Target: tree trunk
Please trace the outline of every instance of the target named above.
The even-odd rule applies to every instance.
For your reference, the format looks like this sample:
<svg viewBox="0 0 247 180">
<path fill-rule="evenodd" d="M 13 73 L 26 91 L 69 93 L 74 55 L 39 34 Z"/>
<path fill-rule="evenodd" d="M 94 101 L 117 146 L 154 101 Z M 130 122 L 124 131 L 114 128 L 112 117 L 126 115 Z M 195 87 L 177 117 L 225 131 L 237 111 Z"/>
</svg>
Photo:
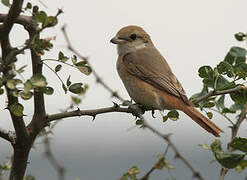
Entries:
<svg viewBox="0 0 247 180">
<path fill-rule="evenodd" d="M 28 157 L 29 157 L 30 147 L 24 146 L 20 147 L 14 147 L 14 153 L 13 157 L 12 166 L 9 178 L 9 180 L 23 180 L 25 173 L 27 165 Z"/>
</svg>

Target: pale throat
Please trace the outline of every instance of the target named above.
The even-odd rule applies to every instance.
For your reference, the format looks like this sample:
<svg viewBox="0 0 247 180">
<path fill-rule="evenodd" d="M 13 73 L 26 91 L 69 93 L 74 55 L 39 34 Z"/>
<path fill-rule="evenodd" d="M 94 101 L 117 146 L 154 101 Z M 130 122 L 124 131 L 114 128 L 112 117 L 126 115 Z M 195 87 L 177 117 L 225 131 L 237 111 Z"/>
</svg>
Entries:
<svg viewBox="0 0 247 180">
<path fill-rule="evenodd" d="M 130 45 L 126 44 L 121 45 L 117 45 L 117 50 L 119 55 L 122 55 L 128 53 L 134 52 L 136 51 L 147 47 L 147 43 L 141 42 L 142 43 L 138 42 L 140 43 L 131 43 Z"/>
</svg>

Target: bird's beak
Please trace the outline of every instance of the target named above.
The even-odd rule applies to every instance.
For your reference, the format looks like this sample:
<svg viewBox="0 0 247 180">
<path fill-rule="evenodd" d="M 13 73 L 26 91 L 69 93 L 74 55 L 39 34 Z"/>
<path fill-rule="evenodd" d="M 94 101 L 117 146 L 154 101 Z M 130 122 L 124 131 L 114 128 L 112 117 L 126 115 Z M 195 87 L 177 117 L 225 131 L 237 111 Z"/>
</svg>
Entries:
<svg viewBox="0 0 247 180">
<path fill-rule="evenodd" d="M 125 42 L 125 40 L 119 39 L 119 38 L 115 36 L 116 37 L 113 37 L 110 41 L 111 43 L 116 44 L 121 44 Z"/>
</svg>

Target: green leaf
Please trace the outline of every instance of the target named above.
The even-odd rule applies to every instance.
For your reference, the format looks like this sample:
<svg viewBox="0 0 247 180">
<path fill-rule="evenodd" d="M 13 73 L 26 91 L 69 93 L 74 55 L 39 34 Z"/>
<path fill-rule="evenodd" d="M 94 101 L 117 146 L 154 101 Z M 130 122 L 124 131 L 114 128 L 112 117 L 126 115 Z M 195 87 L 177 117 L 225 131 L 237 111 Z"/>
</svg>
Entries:
<svg viewBox="0 0 247 180">
<path fill-rule="evenodd" d="M 62 86 L 62 87 L 66 95 L 68 89 L 67 88 L 63 83 Z"/>
<path fill-rule="evenodd" d="M 24 92 L 27 93 L 31 90 L 32 86 L 32 84 L 30 80 L 27 80 L 24 84 Z"/>
<path fill-rule="evenodd" d="M 234 35 L 236 39 L 236 40 L 241 41 L 245 40 L 246 36 L 247 35 L 241 32 L 240 32 L 238 33 L 237 33 Z"/>
<path fill-rule="evenodd" d="M 69 88 L 69 91 L 76 94 L 79 94 L 83 92 L 83 88 L 82 85 L 84 84 L 80 83 L 76 83 L 72 84 Z"/>
<path fill-rule="evenodd" d="M 76 64 L 77 62 L 77 56 L 75 55 L 73 55 L 71 59 L 73 64 Z"/>
<path fill-rule="evenodd" d="M 24 108 L 22 104 L 18 103 L 17 103 L 10 105 L 9 109 L 11 112 L 12 113 L 16 116 L 19 117 L 23 116 L 23 112 Z"/>
<path fill-rule="evenodd" d="M 170 113 L 169 111 L 167 115 L 169 119 L 176 121 L 179 117 L 179 113 L 175 110 L 171 110 Z"/>
<path fill-rule="evenodd" d="M 66 85 L 69 86 L 71 85 L 70 76 L 71 78 L 70 74 L 68 78 L 67 77 Z"/>
<path fill-rule="evenodd" d="M 214 102 L 206 101 L 202 101 L 204 102 L 200 103 L 201 106 L 205 108 L 211 108 L 215 106 L 215 103 Z"/>
<path fill-rule="evenodd" d="M 30 92 L 26 92 L 22 91 L 20 94 L 20 95 L 23 100 L 27 100 L 31 98 L 32 98 L 33 93 L 29 91 Z"/>
<path fill-rule="evenodd" d="M 241 160 L 237 167 L 236 168 L 236 169 L 239 173 L 243 171 L 241 170 L 245 170 L 243 169 L 247 168 L 247 160 L 243 159 L 244 160 Z"/>
<path fill-rule="evenodd" d="M 228 108 L 227 109 L 226 107 L 222 109 L 222 113 L 224 114 L 228 113 L 232 113 L 232 114 L 236 113 L 236 111 L 232 109 Z"/>
<path fill-rule="evenodd" d="M 245 104 L 247 101 L 247 91 L 245 90 L 241 90 L 237 91 L 230 93 L 230 96 L 233 101 L 237 104 Z"/>
<path fill-rule="evenodd" d="M 223 109 L 225 106 L 225 95 L 223 95 L 225 94 L 221 95 L 219 99 L 217 100 L 215 104 L 218 110 Z"/>
<path fill-rule="evenodd" d="M 40 23 L 44 23 L 47 17 L 47 15 L 44 11 L 40 11 L 36 14 L 35 19 L 36 21 Z"/>
<path fill-rule="evenodd" d="M 237 77 L 245 79 L 247 76 L 247 64 L 244 62 L 243 62 L 236 64 L 234 67 L 234 71 Z"/>
<path fill-rule="evenodd" d="M 213 115 L 213 113 L 211 112 L 207 112 L 207 117 L 210 119 L 212 119 Z"/>
<path fill-rule="evenodd" d="M 32 76 L 30 80 L 31 84 L 36 87 L 45 87 L 47 84 L 46 79 L 43 75 L 39 74 L 36 74 Z"/>
<path fill-rule="evenodd" d="M 0 94 L 1 96 L 4 92 L 4 89 L 0 88 Z"/>
<path fill-rule="evenodd" d="M 168 116 L 163 116 L 163 122 L 166 122 L 168 120 Z"/>
<path fill-rule="evenodd" d="M 54 89 L 52 87 L 46 86 L 48 87 L 42 87 L 41 90 L 44 94 L 51 95 L 54 93 Z"/>
<path fill-rule="evenodd" d="M 26 8 L 25 6 L 24 10 L 31 9 L 32 9 L 32 5 L 29 1 L 26 5 Z"/>
<path fill-rule="evenodd" d="M 227 145 L 230 147 L 234 149 L 235 150 L 243 151 L 243 152 L 247 153 L 247 140 L 246 138 L 236 137 Z"/>
<path fill-rule="evenodd" d="M 235 111 L 236 111 L 240 110 L 244 108 L 244 104 L 233 104 L 232 106 L 231 104 L 230 110 Z"/>
<path fill-rule="evenodd" d="M 71 101 L 72 99 L 73 104 L 77 105 L 81 103 L 81 99 L 77 97 L 73 96 L 71 96 Z"/>
<path fill-rule="evenodd" d="M 79 65 L 81 66 L 76 65 L 77 69 L 81 72 L 86 75 L 90 75 L 92 71 L 91 67 L 87 65 Z"/>
<path fill-rule="evenodd" d="M 199 71 L 199 76 L 202 78 L 209 78 L 210 79 L 214 77 L 214 73 L 213 69 L 209 66 L 203 66 L 199 68 L 198 73 Z"/>
<path fill-rule="evenodd" d="M 45 27 L 51 27 L 56 25 L 57 23 L 58 22 L 56 17 L 54 16 L 48 16 L 48 18 L 47 16 L 42 24 L 43 29 Z"/>
<path fill-rule="evenodd" d="M 161 170 L 165 167 L 168 169 L 175 169 L 175 167 L 171 165 L 170 165 L 168 161 L 167 162 L 163 156 L 162 158 L 160 158 L 158 162 L 154 165 L 154 169 L 155 168 L 159 170 Z"/>
<path fill-rule="evenodd" d="M 136 125 L 142 125 L 143 123 L 143 121 L 139 119 L 136 121 Z"/>
<path fill-rule="evenodd" d="M 24 68 L 28 66 L 26 65 L 25 65 L 21 67 L 17 70 L 15 71 L 20 74 L 24 72 Z"/>
<path fill-rule="evenodd" d="M 60 64 L 55 67 L 55 72 L 57 72 L 61 70 L 62 66 L 62 64 L 61 66 Z"/>
<path fill-rule="evenodd" d="M 134 166 L 130 168 L 128 172 L 130 175 L 135 175 L 140 173 L 140 170 L 135 166 Z"/>
<path fill-rule="evenodd" d="M 206 144 L 199 144 L 199 146 L 203 148 L 205 150 L 211 150 L 211 147 Z"/>
<path fill-rule="evenodd" d="M 234 63 L 237 64 L 241 62 L 245 62 L 246 56 L 245 58 L 246 54 L 246 50 L 244 48 L 238 47 L 232 47 L 228 53 L 227 54 L 224 60 L 225 62 L 226 60 L 229 64 L 233 65 Z"/>
<path fill-rule="evenodd" d="M 233 78 L 235 74 L 234 71 L 233 66 L 226 61 L 224 61 L 220 62 L 217 66 L 217 69 L 220 74 L 226 75 L 231 78 L 232 76 Z"/>
<path fill-rule="evenodd" d="M 230 82 L 225 78 L 221 75 L 219 75 L 216 80 L 217 80 L 216 83 L 215 91 L 216 90 L 224 90 L 228 89 L 233 88 L 235 87 L 235 83 L 234 82 Z"/>
<path fill-rule="evenodd" d="M 23 82 L 19 79 L 9 79 L 11 80 L 7 80 L 7 84 L 6 84 L 8 88 L 13 90 L 14 89 L 15 89 L 17 85 L 22 83 Z"/>
<path fill-rule="evenodd" d="M 210 146 L 213 152 L 219 151 L 223 151 L 222 150 L 221 144 L 222 144 L 220 140 L 215 140 Z"/>
<path fill-rule="evenodd" d="M 9 0 L 1 0 L 2 4 L 8 7 L 10 7 L 10 3 Z"/>
<path fill-rule="evenodd" d="M 223 166 L 226 168 L 231 169 L 236 167 L 241 161 L 246 156 L 243 154 L 237 154 L 222 152 L 216 152 L 215 155 L 216 160 Z"/>
<path fill-rule="evenodd" d="M 216 159 L 223 167 L 231 169 L 231 168 L 235 168 L 245 156 L 244 154 L 236 154 L 225 152 L 222 149 L 221 144 L 222 144 L 220 140 L 216 140 L 210 145 L 211 149 L 214 154 Z"/>
<path fill-rule="evenodd" d="M 58 55 L 58 60 L 64 63 L 65 62 L 69 59 L 68 57 L 63 54 L 64 53 L 60 51 Z"/>
</svg>

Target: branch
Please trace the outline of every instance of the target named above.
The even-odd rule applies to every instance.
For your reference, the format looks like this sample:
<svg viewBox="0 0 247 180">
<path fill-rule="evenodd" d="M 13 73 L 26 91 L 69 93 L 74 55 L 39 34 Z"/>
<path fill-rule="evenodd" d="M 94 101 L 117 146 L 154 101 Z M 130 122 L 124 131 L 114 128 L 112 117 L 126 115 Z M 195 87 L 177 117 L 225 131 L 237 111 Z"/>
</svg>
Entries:
<svg viewBox="0 0 247 180">
<path fill-rule="evenodd" d="M 10 8 L 7 16 L 5 20 L 4 21 L 3 26 L 1 30 L 1 34 L 0 36 L 6 36 L 4 37 L 8 38 L 8 36 L 12 28 L 16 18 L 18 17 L 21 12 L 22 4 L 23 4 L 23 0 L 13 0 L 13 3 Z"/>
<path fill-rule="evenodd" d="M 175 157 L 180 159 L 188 168 L 192 171 L 193 175 L 194 178 L 198 178 L 200 180 L 204 180 L 204 179 L 199 172 L 192 167 L 192 166 L 186 159 L 179 151 L 177 148 L 170 139 L 170 134 L 166 135 L 168 134 L 163 134 L 161 133 L 151 126 L 144 121 L 143 124 L 143 126 L 147 128 L 156 135 L 162 139 L 167 142 L 168 145 L 172 148 L 176 155 L 175 156 Z"/>
<path fill-rule="evenodd" d="M 45 135 L 44 142 L 43 140 L 45 147 L 45 155 L 52 165 L 56 170 L 58 174 L 59 178 L 59 180 L 64 180 L 65 178 L 65 168 L 58 163 L 51 150 L 50 143 L 49 139 L 47 135 Z"/>
<path fill-rule="evenodd" d="M 160 164 L 160 162 L 163 162 L 166 155 L 170 146 L 168 144 L 166 148 L 166 149 L 163 155 L 155 164 L 156 165 L 153 165 L 151 169 L 141 178 L 139 179 L 142 180 L 148 180 L 151 173 L 155 171 L 154 170 L 158 169 L 156 167 L 157 164 Z"/>
<path fill-rule="evenodd" d="M 5 129 L 0 128 L 0 137 L 1 137 L 6 140 L 13 144 L 15 143 L 15 137 L 13 132 L 4 130 Z"/>
<path fill-rule="evenodd" d="M 195 104 L 197 104 L 202 101 L 208 98 L 213 96 L 227 94 L 241 90 L 247 90 L 247 87 L 243 85 L 239 85 L 234 88 L 220 91 L 217 91 L 213 90 L 202 96 L 197 99 L 194 103 Z"/>
<path fill-rule="evenodd" d="M 48 122 L 49 122 L 65 118 L 73 117 L 78 116 L 92 116 L 94 118 L 97 116 L 95 115 L 101 114 L 113 112 L 121 112 L 130 113 L 134 113 L 134 111 L 132 109 L 128 108 L 124 108 L 117 106 L 119 105 L 115 105 L 111 107 L 110 107 L 95 109 L 83 110 L 79 110 L 79 109 L 74 111 L 58 113 L 57 114 L 47 115 L 46 120 Z"/>
</svg>

